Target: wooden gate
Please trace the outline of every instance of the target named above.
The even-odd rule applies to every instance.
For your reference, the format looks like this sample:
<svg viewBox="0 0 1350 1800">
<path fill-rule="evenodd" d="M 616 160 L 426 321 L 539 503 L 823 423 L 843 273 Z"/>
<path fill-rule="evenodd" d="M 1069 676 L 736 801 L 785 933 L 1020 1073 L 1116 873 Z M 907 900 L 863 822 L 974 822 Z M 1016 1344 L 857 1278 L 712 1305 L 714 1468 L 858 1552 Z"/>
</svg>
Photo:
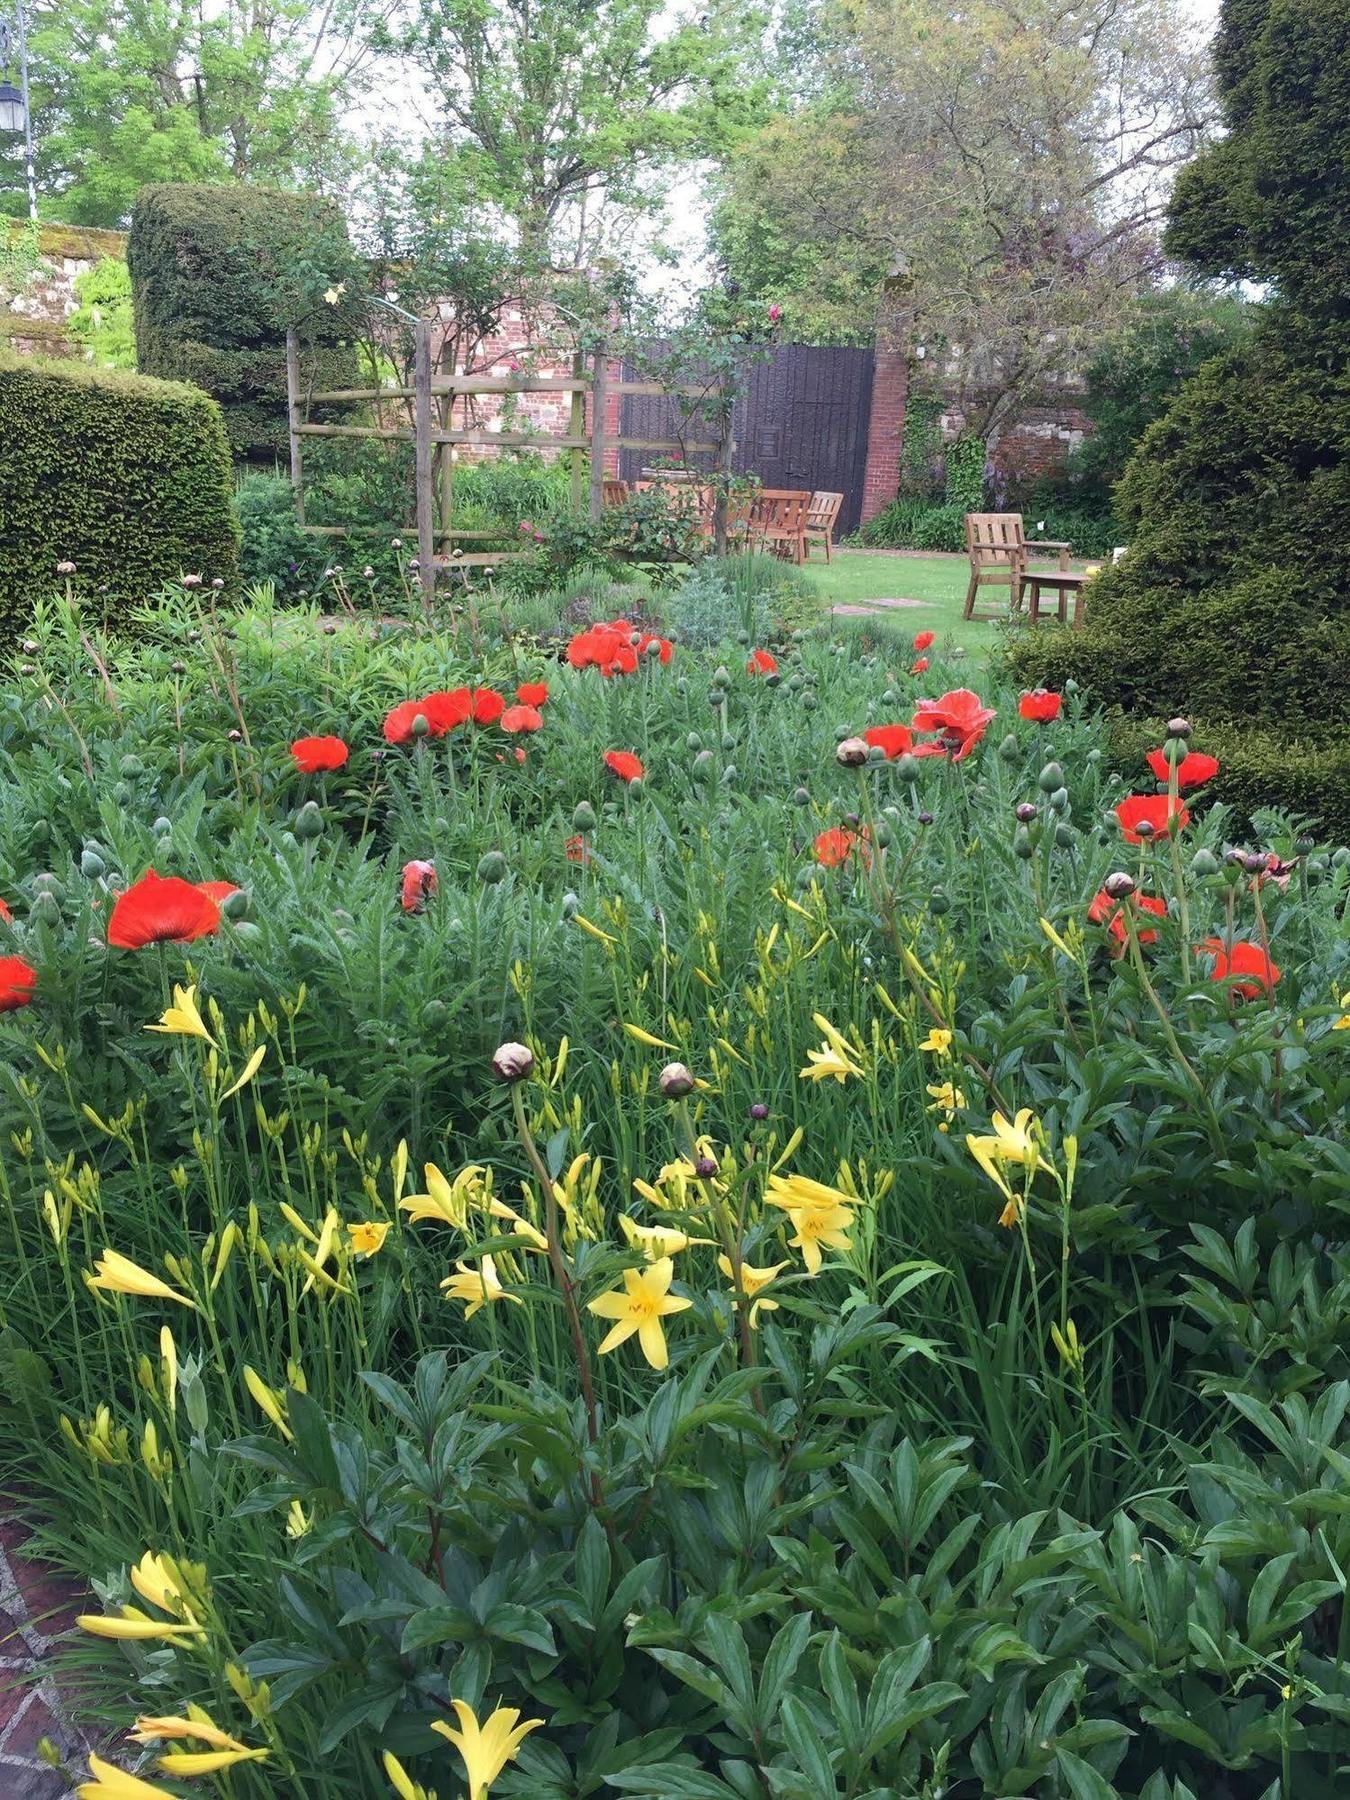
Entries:
<svg viewBox="0 0 1350 1800">
<path fill-rule="evenodd" d="M 798 346 L 780 347 L 765 361 L 752 365 L 745 390 L 737 399 L 733 416 L 733 472 L 755 474 L 766 487 L 835 491 L 844 494 L 836 535 L 852 531 L 860 523 L 870 410 L 874 356 L 870 348 Z M 680 433 L 673 403 L 662 398 L 630 395 L 623 400 L 621 436 L 652 439 L 677 437 Z M 622 451 L 619 474 L 630 481 L 640 478 L 644 460 L 640 452 Z M 688 461 L 699 464 L 709 460 L 692 454 Z"/>
</svg>

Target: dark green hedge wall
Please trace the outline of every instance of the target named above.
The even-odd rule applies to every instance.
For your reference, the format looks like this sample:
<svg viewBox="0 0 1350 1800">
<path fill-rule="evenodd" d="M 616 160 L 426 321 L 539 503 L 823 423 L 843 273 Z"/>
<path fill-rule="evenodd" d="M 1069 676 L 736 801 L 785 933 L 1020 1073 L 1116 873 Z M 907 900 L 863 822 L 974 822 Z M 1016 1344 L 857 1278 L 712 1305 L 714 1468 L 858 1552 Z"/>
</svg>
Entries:
<svg viewBox="0 0 1350 1800">
<path fill-rule="evenodd" d="M 315 388 L 356 386 L 356 360 L 346 341 L 354 325 L 349 305 L 325 306 L 322 296 L 327 288 L 345 283 L 348 300 L 362 288 L 362 271 L 349 242 L 342 214 L 332 203 L 317 197 L 235 185 L 157 184 L 140 189 L 133 212 L 127 254 L 132 280 L 138 366 L 145 373 L 195 383 L 221 402 L 234 455 L 247 459 L 271 459 L 287 445 L 284 344 L 288 324 L 298 324 L 304 346 L 304 376 Z"/>
<path fill-rule="evenodd" d="M 67 360 L 49 362 L 0 354 L 0 642 L 11 641 L 25 630 L 36 597 L 58 587 L 57 562 L 75 562 L 77 589 L 87 596 L 106 586 L 110 614 L 115 617 L 118 600 L 134 600 L 189 572 L 237 586 L 238 542 L 232 507 L 232 468 L 220 410 L 207 396 L 188 386 L 95 369 Z"/>
</svg>

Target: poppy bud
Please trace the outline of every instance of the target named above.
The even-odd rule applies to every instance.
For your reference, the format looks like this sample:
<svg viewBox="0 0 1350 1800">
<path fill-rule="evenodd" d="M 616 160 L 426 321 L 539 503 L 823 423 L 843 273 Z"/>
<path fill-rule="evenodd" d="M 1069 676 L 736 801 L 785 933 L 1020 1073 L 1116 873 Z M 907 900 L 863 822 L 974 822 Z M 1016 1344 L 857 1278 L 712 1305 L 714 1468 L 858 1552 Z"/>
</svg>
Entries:
<svg viewBox="0 0 1350 1800">
<path fill-rule="evenodd" d="M 426 737 L 430 729 L 429 722 L 425 715 L 419 713 L 414 717 L 411 728 L 411 734 L 415 737 L 421 739 Z"/>
<path fill-rule="evenodd" d="M 1108 875 L 1103 882 L 1103 890 L 1112 900 L 1123 900 L 1135 892 L 1137 885 L 1132 875 L 1124 871 L 1117 871 Z"/>
<path fill-rule="evenodd" d="M 1350 848 L 1341 845 L 1332 855 L 1331 862 L 1334 868 L 1340 869 L 1350 865 Z"/>
<path fill-rule="evenodd" d="M 819 703 L 816 694 L 808 688 L 802 695 L 802 705 L 805 710 L 810 711 L 815 711 Z"/>
<path fill-rule="evenodd" d="M 133 778 L 144 773 L 144 765 L 141 759 L 134 754 L 129 754 L 122 757 L 119 764 L 119 773 L 124 777 Z"/>
<path fill-rule="evenodd" d="M 96 880 L 105 873 L 106 865 L 103 858 L 94 847 L 86 846 L 81 853 L 80 864 L 81 874 L 87 879 Z"/>
<path fill-rule="evenodd" d="M 233 728 L 227 732 L 227 741 L 233 744 L 237 744 L 243 741 L 243 734 L 238 728 Z"/>
<path fill-rule="evenodd" d="M 501 1045 L 492 1056 L 491 1063 L 493 1071 L 499 1080 L 510 1083 L 518 1082 L 525 1079 L 531 1074 L 534 1064 L 533 1054 L 528 1047 L 517 1042 L 508 1042 Z"/>
<path fill-rule="evenodd" d="M 767 1104 L 760 1102 L 756 1102 L 749 1107 L 749 1117 L 755 1121 L 765 1121 L 769 1116 L 770 1109 Z"/>
<path fill-rule="evenodd" d="M 938 917 L 944 915 L 951 910 L 951 900 L 948 894 L 942 888 L 934 888 L 929 899 L 929 911 Z"/>
<path fill-rule="evenodd" d="M 889 825 L 879 821 L 873 834 L 874 841 L 879 847 L 884 848 L 891 846 L 894 841 L 894 835 Z"/>
<path fill-rule="evenodd" d="M 180 676 L 186 673 L 187 665 L 180 660 L 175 660 L 170 665 L 170 673 L 176 676 Z"/>
<path fill-rule="evenodd" d="M 53 926 L 59 925 L 61 921 L 61 912 L 59 902 L 55 894 L 50 891 L 36 894 L 28 910 L 28 918 L 31 923 Z"/>
<path fill-rule="evenodd" d="M 695 757 L 691 767 L 691 775 L 696 783 L 702 784 L 711 778 L 715 766 L 713 754 L 709 751 L 703 750 Z"/>
<path fill-rule="evenodd" d="M 1034 844 L 1029 829 L 1025 826 L 1019 825 L 1015 830 L 1012 847 L 1014 855 L 1023 860 L 1029 860 L 1034 854 Z"/>
<path fill-rule="evenodd" d="M 157 836 L 168 835 L 172 830 L 172 821 L 166 816 L 160 814 L 152 823 L 152 832 Z"/>
<path fill-rule="evenodd" d="M 594 810 L 589 802 L 584 801 L 577 803 L 572 816 L 573 829 L 578 832 L 590 832 L 596 828 L 597 818 Z"/>
<path fill-rule="evenodd" d="M 1325 856 L 1315 855 L 1308 859 L 1306 866 L 1307 875 L 1310 881 L 1317 881 L 1326 874 L 1329 866 L 1328 860 Z"/>
<path fill-rule="evenodd" d="M 1067 789 L 1063 787 L 1059 787 L 1049 794 L 1047 802 L 1050 809 L 1058 813 L 1063 813 L 1067 811 L 1069 806 L 1069 795 Z"/>
<path fill-rule="evenodd" d="M 1074 844 L 1076 835 L 1072 826 L 1066 822 L 1060 822 L 1055 826 L 1054 842 L 1060 848 L 1069 849 Z"/>
<path fill-rule="evenodd" d="M 73 561 L 67 560 L 61 560 L 56 566 L 56 573 L 64 575 L 70 575 L 75 573 L 76 566 Z"/>
<path fill-rule="evenodd" d="M 502 852 L 494 850 L 486 852 L 480 859 L 477 868 L 478 878 L 486 884 L 494 885 L 500 882 L 508 872 L 508 865 L 506 857 Z"/>
<path fill-rule="evenodd" d="M 839 763 L 846 767 L 861 767 L 868 759 L 870 747 L 861 737 L 847 737 L 837 745 L 836 756 Z"/>
<path fill-rule="evenodd" d="M 36 655 L 40 649 L 40 643 L 30 637 L 23 640 L 21 647 L 23 651 L 26 655 Z"/>
<path fill-rule="evenodd" d="M 1182 717 L 1175 717 L 1169 720 L 1167 727 L 1167 734 L 1170 739 L 1187 740 L 1192 734 L 1192 725 L 1188 720 Z"/>
<path fill-rule="evenodd" d="M 920 826 L 927 826 L 932 824 L 934 820 L 934 815 L 930 812 L 926 811 L 922 811 L 917 814 L 917 821 Z"/>
<path fill-rule="evenodd" d="M 912 784 L 918 781 L 920 773 L 917 759 L 908 753 L 904 753 L 896 762 L 896 774 L 899 779 L 907 784 Z"/>
<path fill-rule="evenodd" d="M 736 747 L 736 740 L 733 734 L 728 732 L 723 734 L 720 741 L 720 746 L 723 752 L 727 754 L 731 753 Z"/>
<path fill-rule="evenodd" d="M 1079 690 L 1079 685 L 1074 678 L 1070 677 L 1063 682 L 1062 691 L 1067 695 L 1075 695 Z"/>
<path fill-rule="evenodd" d="M 691 732 L 687 735 L 686 744 L 688 749 L 692 752 L 696 753 L 704 747 L 702 737 L 698 732 Z"/>
<path fill-rule="evenodd" d="M 1243 861 L 1244 872 L 1249 875 L 1256 876 L 1266 872 L 1268 865 L 1267 855 L 1262 852 L 1254 852 L 1246 855 Z"/>
<path fill-rule="evenodd" d="M 685 1064 L 675 1061 L 665 1065 L 661 1070 L 658 1079 L 658 1086 L 663 1097 L 672 1100 L 685 1098 L 695 1087 L 695 1078 Z"/>
<path fill-rule="evenodd" d="M 1224 853 L 1224 861 L 1227 865 L 1241 868 L 1245 863 L 1247 852 L 1235 847 L 1231 847 Z"/>
<path fill-rule="evenodd" d="M 882 703 L 888 709 L 894 706 L 897 702 L 897 695 L 893 689 L 887 688 L 883 693 L 881 697 Z"/>
<path fill-rule="evenodd" d="M 739 778 L 737 768 L 733 765 L 729 764 L 723 769 L 721 778 L 723 785 L 731 786 L 736 784 Z"/>
<path fill-rule="evenodd" d="M 694 1165 L 696 1175 L 701 1179 L 710 1179 L 717 1174 L 719 1165 L 714 1157 L 704 1155 L 697 1158 Z"/>
<path fill-rule="evenodd" d="M 718 665 L 714 672 L 712 679 L 713 686 L 722 689 L 729 688 L 731 681 L 731 676 L 725 665 Z"/>
<path fill-rule="evenodd" d="M 1062 768 L 1057 762 L 1051 761 L 1044 766 L 1037 777 L 1038 787 L 1045 793 L 1050 794 L 1064 785 L 1064 776 Z"/>
<path fill-rule="evenodd" d="M 1038 808 L 1033 804 L 1028 802 L 1018 803 L 1015 809 L 1015 816 L 1018 821 L 1027 825 L 1038 817 Z"/>
<path fill-rule="evenodd" d="M 1007 762 L 1013 762 L 1020 759 L 1021 751 L 1016 735 L 1009 732 L 1000 743 L 998 753 L 1001 759 Z"/>
<path fill-rule="evenodd" d="M 794 791 L 792 798 L 794 804 L 799 807 L 807 807 L 811 801 L 809 790 L 803 786 L 799 786 Z"/>
<path fill-rule="evenodd" d="M 234 922 L 243 920 L 247 915 L 249 904 L 249 896 L 244 889 L 236 889 L 220 901 L 220 909 L 222 916 Z"/>
<path fill-rule="evenodd" d="M 423 1028 L 433 1032 L 440 1029 L 448 1022 L 449 1012 L 445 1003 L 438 999 L 432 999 L 423 1006 L 420 1017 Z"/>
<path fill-rule="evenodd" d="M 30 663 L 24 663 L 19 666 L 19 673 L 25 677 L 32 677 L 36 672 L 35 664 Z"/>
<path fill-rule="evenodd" d="M 1218 873 L 1221 864 L 1211 851 L 1201 848 L 1195 854 L 1190 865 L 1192 874 L 1197 878 L 1202 878 Z"/>
<path fill-rule="evenodd" d="M 310 841 L 322 835 L 324 824 L 322 814 L 316 802 L 308 801 L 298 811 L 293 822 L 292 829 L 296 838 L 300 841 Z"/>
</svg>

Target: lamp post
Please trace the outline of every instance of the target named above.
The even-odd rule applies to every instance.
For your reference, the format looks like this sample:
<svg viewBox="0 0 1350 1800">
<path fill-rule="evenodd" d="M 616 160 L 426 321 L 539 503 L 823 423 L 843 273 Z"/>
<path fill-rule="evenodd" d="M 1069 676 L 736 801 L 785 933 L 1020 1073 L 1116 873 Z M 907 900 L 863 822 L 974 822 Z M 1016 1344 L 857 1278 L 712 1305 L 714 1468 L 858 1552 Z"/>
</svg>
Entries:
<svg viewBox="0 0 1350 1800">
<path fill-rule="evenodd" d="M 37 220 L 35 169 L 26 26 L 25 0 L 15 0 L 15 25 L 0 19 L 0 60 L 7 68 L 17 35 L 20 85 L 17 89 L 8 79 L 0 83 L 0 132 L 22 134 L 24 141 L 26 179 L 30 219 Z"/>
</svg>

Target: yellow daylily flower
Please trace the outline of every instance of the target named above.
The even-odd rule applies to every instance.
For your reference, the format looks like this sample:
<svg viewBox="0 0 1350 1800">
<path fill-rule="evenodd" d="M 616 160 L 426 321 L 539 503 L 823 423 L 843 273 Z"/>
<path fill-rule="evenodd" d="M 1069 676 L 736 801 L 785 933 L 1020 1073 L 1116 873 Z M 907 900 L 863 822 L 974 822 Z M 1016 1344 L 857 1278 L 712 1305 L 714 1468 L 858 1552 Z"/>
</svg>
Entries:
<svg viewBox="0 0 1350 1800">
<path fill-rule="evenodd" d="M 79 1800 L 171 1800 L 168 1790 L 148 1783 L 113 1766 L 91 1752 L 88 1759 L 89 1774 L 95 1778 L 79 1785 L 76 1790 Z"/>
<path fill-rule="evenodd" d="M 1007 1227 L 1015 1226 L 1023 1216 L 1025 1205 L 1023 1196 L 1015 1194 L 1004 1176 L 1000 1164 L 1014 1164 L 1024 1168 L 1029 1180 L 1041 1163 L 1051 1166 L 1040 1145 L 1038 1126 L 1031 1108 L 1019 1109 L 1011 1123 L 999 1112 L 992 1115 L 993 1135 L 966 1134 L 967 1148 L 988 1176 L 1005 1196 L 1007 1203 L 998 1222 Z"/>
<path fill-rule="evenodd" d="M 176 1401 L 178 1366 L 176 1346 L 172 1333 L 167 1325 L 161 1328 L 159 1341 L 162 1369 L 163 1389 L 166 1403 L 172 1412 L 176 1410 Z"/>
<path fill-rule="evenodd" d="M 1350 1030 L 1350 992 L 1347 992 L 1340 997 L 1339 1005 L 1343 1009 L 1342 1016 L 1333 1023 L 1332 1030 Z"/>
<path fill-rule="evenodd" d="M 299 1499 L 293 1499 L 290 1503 L 288 1510 L 286 1529 L 287 1536 L 293 1539 L 298 1539 L 306 1535 L 311 1528 L 311 1521 Z"/>
<path fill-rule="evenodd" d="M 157 1758 L 158 1768 L 169 1776 L 190 1777 L 215 1773 L 246 1761 L 264 1759 L 270 1754 L 267 1748 L 252 1749 L 220 1750 L 201 1752 L 170 1752 Z"/>
<path fill-rule="evenodd" d="M 164 1740 L 191 1739 L 202 1742 L 215 1749 L 246 1751 L 247 1747 L 215 1724 L 202 1709 L 196 1708 L 199 1717 L 187 1716 L 138 1716 L 135 1722 L 135 1728 L 129 1735 L 134 1742 L 144 1745 L 159 1743 Z"/>
<path fill-rule="evenodd" d="M 848 1250 L 854 1247 L 847 1233 L 852 1224 L 852 1212 L 844 1207 L 807 1207 L 789 1211 L 788 1218 L 798 1235 L 788 1239 L 789 1247 L 799 1248 L 808 1271 L 814 1277 L 822 1266 L 822 1248 Z"/>
<path fill-rule="evenodd" d="M 489 1201 L 487 1209 L 491 1217 L 507 1222 L 513 1227 L 513 1232 L 528 1239 L 530 1248 L 547 1253 L 548 1241 L 544 1234 L 535 1226 L 495 1196 Z"/>
<path fill-rule="evenodd" d="M 674 1273 L 674 1262 L 667 1256 L 642 1268 L 623 1271 L 624 1289 L 606 1292 L 587 1304 L 588 1310 L 597 1316 L 617 1321 L 598 1347 L 603 1356 L 637 1333 L 642 1352 L 652 1369 L 663 1370 L 669 1362 L 662 1319 L 691 1307 L 691 1299 L 672 1296 L 668 1292 Z"/>
<path fill-rule="evenodd" d="M 455 1264 L 460 1273 L 448 1277 L 439 1284 L 448 1299 L 462 1301 L 465 1305 L 465 1320 L 469 1319 L 485 1305 L 501 1300 L 506 1300 L 519 1305 L 523 1303 L 521 1297 L 503 1287 L 498 1278 L 494 1258 L 485 1254 L 476 1265 L 460 1260 Z"/>
<path fill-rule="evenodd" d="M 861 1076 L 864 1072 L 848 1056 L 837 1051 L 826 1042 L 821 1048 L 807 1051 L 807 1066 L 799 1070 L 799 1078 L 816 1081 L 832 1078 L 843 1084 L 849 1076 Z"/>
<path fill-rule="evenodd" d="M 623 1030 L 636 1041 L 650 1047 L 666 1050 L 675 1050 L 677 1046 L 665 1040 L 655 1036 L 643 1028 L 631 1023 L 624 1022 Z"/>
<path fill-rule="evenodd" d="M 265 1043 L 258 1046 L 249 1058 L 238 1078 L 220 1097 L 222 1102 L 229 1099 L 242 1090 L 254 1077 L 261 1066 L 267 1052 L 267 1047 Z"/>
<path fill-rule="evenodd" d="M 749 1312 L 749 1326 L 756 1330 L 760 1311 L 778 1310 L 777 1300 L 757 1298 L 789 1265 L 786 1261 L 763 1269 L 743 1262 L 740 1269 L 742 1289 L 752 1303 Z M 718 1257 L 718 1268 L 733 1286 L 733 1299 L 735 1296 L 735 1271 L 730 1258 L 723 1254 Z"/>
<path fill-rule="evenodd" d="M 435 1164 L 429 1163 L 423 1166 L 427 1192 L 408 1196 L 399 1202 L 399 1207 L 415 1221 L 429 1221 L 449 1225 L 459 1230 L 465 1230 L 470 1193 L 481 1184 L 485 1173 L 480 1165 L 472 1164 L 461 1170 L 451 1182 Z"/>
<path fill-rule="evenodd" d="M 175 984 L 173 988 L 173 1002 L 162 1014 L 159 1022 L 146 1025 L 144 1030 L 175 1035 L 195 1036 L 216 1048 L 215 1041 L 202 1018 L 196 1002 L 196 985 Z"/>
<path fill-rule="evenodd" d="M 524 1737 L 546 1722 L 538 1718 L 517 1724 L 521 1715 L 519 1709 L 499 1707 L 488 1718 L 485 1725 L 480 1724 L 472 1708 L 464 1701 L 455 1699 L 450 1702 L 459 1722 L 458 1731 L 443 1720 L 431 1721 L 431 1728 L 456 1746 L 464 1760 L 468 1781 L 468 1800 L 486 1800 L 490 1787 L 507 1763 L 515 1760 Z"/>
<path fill-rule="evenodd" d="M 196 1624 L 155 1620 L 138 1609 L 125 1607 L 122 1616 L 100 1615 L 80 1615 L 75 1622 L 81 1629 L 92 1635 L 115 1640 L 142 1640 L 161 1639 L 169 1641 L 179 1637 L 204 1635 L 203 1629 Z"/>
<path fill-rule="evenodd" d="M 293 1441 L 293 1434 L 287 1423 L 285 1415 L 285 1403 L 283 1395 L 270 1387 L 251 1366 L 245 1365 L 243 1372 L 244 1381 L 249 1393 L 259 1407 L 278 1430 L 286 1441 Z"/>
<path fill-rule="evenodd" d="M 170 1557 L 147 1550 L 129 1572 L 132 1585 L 145 1600 L 165 1611 L 197 1624 L 187 1603 L 193 1565 L 185 1565 L 182 1570 Z M 195 1571 L 203 1583 L 205 1578 L 204 1568 Z"/>
<path fill-rule="evenodd" d="M 925 1109 L 929 1112 L 942 1111 L 949 1120 L 957 1111 L 964 1109 L 967 1104 L 965 1094 L 950 1081 L 939 1084 L 926 1084 L 926 1091 L 933 1099 L 933 1103 Z"/>
<path fill-rule="evenodd" d="M 142 1298 L 167 1300 L 196 1310 L 195 1302 L 177 1292 L 166 1283 L 120 1254 L 105 1247 L 96 1264 L 97 1275 L 85 1274 L 85 1281 L 90 1288 Z"/>
<path fill-rule="evenodd" d="M 354 1254 L 364 1258 L 372 1257 L 382 1248 L 390 1228 L 389 1222 L 362 1221 L 347 1227 L 347 1233 L 351 1249 Z"/>
<path fill-rule="evenodd" d="M 640 1225 L 626 1215 L 619 1215 L 619 1225 L 630 1246 L 641 1251 L 647 1261 L 652 1262 L 671 1257 L 693 1245 L 710 1246 L 715 1241 L 705 1237 L 692 1237 L 677 1228 Z"/>
<path fill-rule="evenodd" d="M 400 1800 L 437 1800 L 434 1790 L 428 1790 L 411 1778 L 399 1760 L 389 1750 L 383 1753 L 383 1764 L 385 1772 Z"/>
<path fill-rule="evenodd" d="M 949 1053 L 954 1035 L 952 1031 L 943 1027 L 935 1026 L 930 1028 L 928 1035 L 918 1046 L 919 1051 L 930 1052 L 944 1059 Z"/>
</svg>

